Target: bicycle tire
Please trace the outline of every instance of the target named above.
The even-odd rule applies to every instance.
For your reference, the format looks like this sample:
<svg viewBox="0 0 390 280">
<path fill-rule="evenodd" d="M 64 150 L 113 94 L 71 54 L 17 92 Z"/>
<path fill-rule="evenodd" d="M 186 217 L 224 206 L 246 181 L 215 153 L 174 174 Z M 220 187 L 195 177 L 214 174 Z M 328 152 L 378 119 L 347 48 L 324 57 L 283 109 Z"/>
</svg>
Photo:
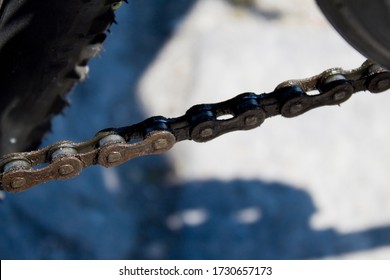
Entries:
<svg viewBox="0 0 390 280">
<path fill-rule="evenodd" d="M 114 10 L 121 1 L 115 0 L 71 0 L 63 1 L 41 0 L 0 0 L 0 155 L 13 152 L 26 151 L 37 148 L 43 137 L 50 129 L 51 119 L 62 111 L 68 104 L 66 95 L 76 83 L 83 80 L 88 72 L 87 62 L 100 51 L 108 29 L 115 20 Z"/>
</svg>

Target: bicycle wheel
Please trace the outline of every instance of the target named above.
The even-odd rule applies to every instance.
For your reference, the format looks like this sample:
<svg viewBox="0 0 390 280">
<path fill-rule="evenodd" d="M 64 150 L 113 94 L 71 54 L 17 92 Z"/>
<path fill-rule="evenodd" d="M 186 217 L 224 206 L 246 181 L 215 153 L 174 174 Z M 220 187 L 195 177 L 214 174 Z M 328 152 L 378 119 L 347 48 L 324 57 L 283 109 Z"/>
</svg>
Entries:
<svg viewBox="0 0 390 280">
<path fill-rule="evenodd" d="M 0 0 L 0 155 L 12 152 L 24 151 L 36 148 L 46 132 L 50 130 L 50 122 L 53 116 L 61 112 L 68 103 L 65 94 L 71 90 L 75 83 L 84 79 L 88 73 L 88 61 L 100 51 L 101 45 L 105 39 L 107 30 L 115 20 L 114 11 L 122 1 L 114 0 L 71 0 L 63 1 L 41 0 Z"/>
</svg>

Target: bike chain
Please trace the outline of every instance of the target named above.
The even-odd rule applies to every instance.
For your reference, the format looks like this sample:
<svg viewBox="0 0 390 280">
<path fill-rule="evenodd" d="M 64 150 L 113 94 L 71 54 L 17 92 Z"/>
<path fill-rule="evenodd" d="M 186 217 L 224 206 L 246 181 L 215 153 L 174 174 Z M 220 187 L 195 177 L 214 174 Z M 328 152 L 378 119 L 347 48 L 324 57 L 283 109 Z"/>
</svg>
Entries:
<svg viewBox="0 0 390 280">
<path fill-rule="evenodd" d="M 212 104 L 202 104 L 193 106 L 182 116 L 175 118 L 166 118 L 162 116 L 152 117 L 132 126 L 106 129 L 99 132 L 91 139 L 84 142 L 76 143 L 68 141 L 57 142 L 43 149 L 27 152 L 9 154 L 0 158 L 0 189 L 9 192 L 19 192 L 51 180 L 59 180 L 71 178 L 78 175 L 82 170 L 92 165 L 101 165 L 105 167 L 116 166 L 136 157 L 167 152 L 175 143 L 185 140 L 193 140 L 197 142 L 205 142 L 232 131 L 253 129 L 261 125 L 266 118 L 278 115 L 289 118 L 295 117 L 315 108 L 330 105 L 338 105 L 350 98 L 353 93 L 367 90 L 374 94 L 390 89 L 390 72 L 376 64 L 367 61 L 360 67 L 349 71 L 338 68 L 333 68 L 325 71 L 318 75 L 305 79 L 286 81 L 277 86 L 273 92 L 264 94 L 244 93 L 224 102 Z"/>
</svg>

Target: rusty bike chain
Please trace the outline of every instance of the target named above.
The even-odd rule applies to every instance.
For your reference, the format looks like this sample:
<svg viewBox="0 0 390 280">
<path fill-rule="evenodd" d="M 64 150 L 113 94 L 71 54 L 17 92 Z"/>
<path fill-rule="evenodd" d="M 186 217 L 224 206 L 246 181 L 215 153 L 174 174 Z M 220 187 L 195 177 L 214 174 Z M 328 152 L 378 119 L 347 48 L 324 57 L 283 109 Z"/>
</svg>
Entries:
<svg viewBox="0 0 390 280">
<path fill-rule="evenodd" d="M 354 93 L 367 90 L 372 93 L 382 92 L 390 88 L 390 72 L 371 62 L 367 61 L 360 67 L 349 71 L 338 68 L 332 68 L 310 78 L 297 80 L 289 80 L 279 84 L 273 92 L 260 94 L 250 93 L 244 93 L 224 102 L 212 104 L 202 104 L 193 106 L 182 116 L 175 118 L 166 118 L 162 116 L 151 117 L 137 124 L 125 127 L 105 129 L 99 132 L 91 139 L 84 142 L 77 143 L 66 141 L 57 142 L 43 149 L 27 152 L 9 154 L 0 158 L 0 189 L 9 192 L 19 192 L 51 180 L 59 180 L 71 178 L 78 175 L 82 170 L 92 165 L 101 165 L 105 167 L 116 166 L 136 157 L 166 152 L 177 142 L 185 140 L 193 140 L 197 142 L 205 142 L 229 132 L 240 130 L 249 130 L 260 126 L 266 118 L 278 115 L 289 118 L 295 117 L 315 108 L 328 105 L 338 105 L 350 98 Z"/>
</svg>

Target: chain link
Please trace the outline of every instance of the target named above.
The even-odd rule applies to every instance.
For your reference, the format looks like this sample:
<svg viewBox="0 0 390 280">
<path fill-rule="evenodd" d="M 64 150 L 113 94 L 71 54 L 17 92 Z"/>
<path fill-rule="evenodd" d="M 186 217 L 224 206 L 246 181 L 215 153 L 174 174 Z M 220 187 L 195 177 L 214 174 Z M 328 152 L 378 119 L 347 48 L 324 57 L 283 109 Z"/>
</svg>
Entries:
<svg viewBox="0 0 390 280">
<path fill-rule="evenodd" d="M 390 72 L 367 60 L 361 67 L 348 71 L 338 68 L 333 68 L 325 71 L 318 75 L 305 79 L 286 81 L 278 85 L 273 92 L 264 94 L 246 93 L 241 94 L 231 99 L 220 103 L 195 105 L 188 110 L 183 116 L 176 118 L 167 118 L 160 116 L 150 118 L 132 126 L 106 129 L 97 133 L 93 138 L 84 142 L 77 143 L 66 141 L 57 142 L 45 148 L 35 151 L 9 154 L 0 158 L 0 189 L 9 192 L 18 192 L 26 190 L 36 185 L 52 180 L 68 179 L 78 175 L 82 170 L 92 165 L 101 165 L 107 167 L 116 166 L 136 157 L 166 152 L 173 147 L 176 142 L 187 140 L 193 140 L 197 142 L 205 142 L 232 131 L 253 129 L 261 125 L 265 119 L 273 116 L 280 115 L 288 118 L 295 117 L 315 108 L 330 105 L 338 105 L 347 100 L 356 92 L 368 90 L 373 93 L 383 92 L 390 88 Z"/>
</svg>

